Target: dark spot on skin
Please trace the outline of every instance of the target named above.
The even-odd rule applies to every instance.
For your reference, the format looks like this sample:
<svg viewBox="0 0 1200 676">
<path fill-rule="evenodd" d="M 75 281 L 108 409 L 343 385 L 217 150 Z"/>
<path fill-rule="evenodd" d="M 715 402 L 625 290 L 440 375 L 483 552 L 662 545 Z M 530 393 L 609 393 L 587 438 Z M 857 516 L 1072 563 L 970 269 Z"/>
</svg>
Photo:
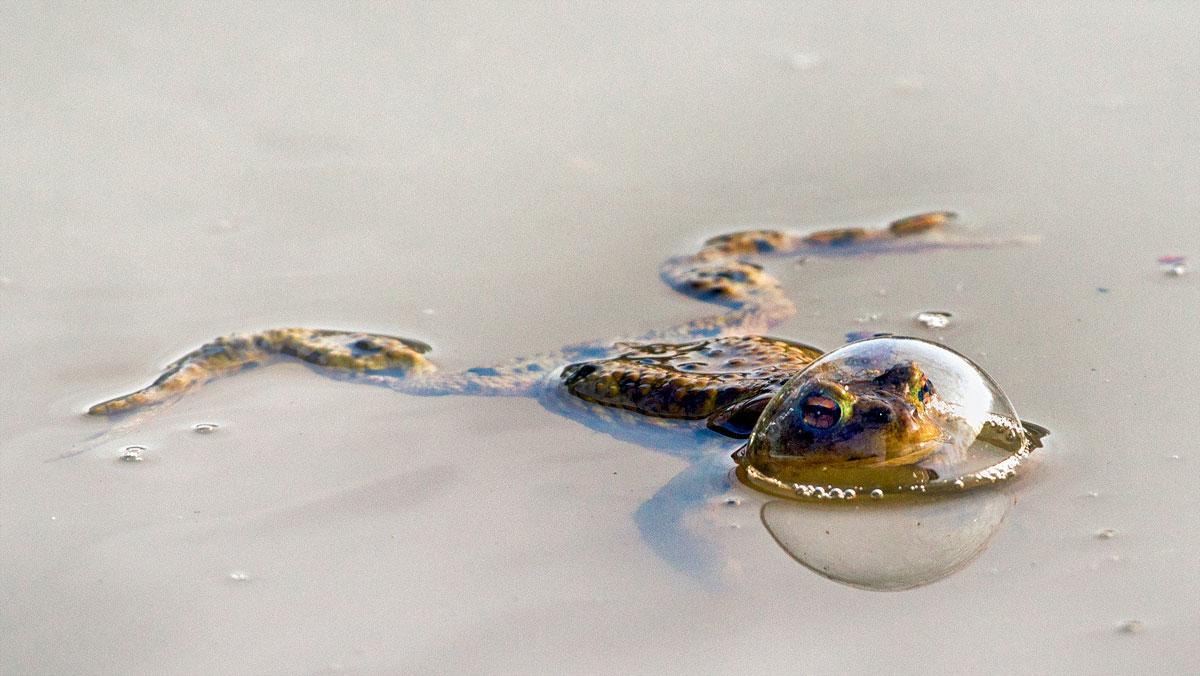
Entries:
<svg viewBox="0 0 1200 676">
<path fill-rule="evenodd" d="M 375 343 L 372 339 L 364 338 L 356 341 L 351 344 L 351 348 L 364 352 L 377 352 L 383 348 Z"/>
<path fill-rule="evenodd" d="M 531 372 L 538 372 L 542 371 L 542 367 L 537 364 L 530 364 L 526 366 L 526 371 Z"/>
<path fill-rule="evenodd" d="M 886 385 L 901 386 L 908 385 L 914 374 L 914 368 L 912 364 L 896 364 L 875 379 L 878 383 Z"/>
<path fill-rule="evenodd" d="M 580 364 L 570 366 L 565 369 L 563 373 L 564 380 L 569 387 L 593 374 L 599 369 L 595 364 Z"/>
<path fill-rule="evenodd" d="M 681 403 L 684 410 L 691 414 L 698 414 L 702 412 L 708 400 L 708 392 L 702 389 L 696 389 L 685 394 Z"/>
<path fill-rule="evenodd" d="M 209 357 L 227 353 L 227 348 L 225 344 L 219 342 L 215 342 L 201 347 L 197 352 L 200 357 Z"/>
<path fill-rule="evenodd" d="M 495 368 L 485 367 L 468 368 L 466 372 L 475 375 L 487 377 L 499 376 L 499 372 Z"/>
</svg>

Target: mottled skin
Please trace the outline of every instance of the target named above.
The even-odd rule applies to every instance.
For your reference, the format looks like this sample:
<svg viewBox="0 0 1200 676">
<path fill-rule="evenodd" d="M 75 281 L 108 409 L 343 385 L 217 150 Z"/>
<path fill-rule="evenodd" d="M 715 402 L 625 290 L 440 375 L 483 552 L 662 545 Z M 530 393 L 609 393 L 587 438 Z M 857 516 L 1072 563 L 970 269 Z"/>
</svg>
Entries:
<svg viewBox="0 0 1200 676">
<path fill-rule="evenodd" d="M 953 215 L 937 211 L 902 219 L 881 228 L 830 229 L 802 235 L 767 229 L 740 232 L 709 239 L 696 254 L 668 259 L 660 272 L 664 281 L 683 294 L 725 306 L 728 311 L 623 342 L 597 342 L 565 347 L 556 352 L 458 372 L 441 372 L 426 356 L 431 347 L 417 341 L 376 334 L 304 328 L 275 329 L 221 337 L 176 360 L 151 386 L 95 405 L 88 412 L 94 415 L 118 414 L 171 400 L 187 389 L 215 377 L 290 356 L 338 374 L 416 394 L 531 395 L 547 386 L 558 387 L 587 402 L 663 419 L 707 419 L 709 427 L 731 436 L 744 437 L 770 396 L 789 377 L 821 355 L 820 349 L 759 335 L 796 312 L 793 304 L 783 293 L 777 280 L 750 258 L 774 255 L 811 256 L 971 247 L 990 244 L 976 240 L 932 239 L 918 236 L 941 228 Z M 920 424 L 919 395 L 909 388 L 869 379 L 855 396 L 913 412 L 907 421 L 896 415 L 885 425 L 853 426 L 859 442 L 846 438 L 825 450 L 843 448 L 848 457 L 884 434 L 889 445 L 921 442 L 926 431 Z"/>
</svg>

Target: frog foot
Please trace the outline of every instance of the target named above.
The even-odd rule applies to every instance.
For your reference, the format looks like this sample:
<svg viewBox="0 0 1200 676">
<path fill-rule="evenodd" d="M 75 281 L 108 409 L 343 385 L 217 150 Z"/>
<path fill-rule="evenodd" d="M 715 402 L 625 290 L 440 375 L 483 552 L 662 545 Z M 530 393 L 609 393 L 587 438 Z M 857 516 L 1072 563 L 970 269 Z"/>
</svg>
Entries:
<svg viewBox="0 0 1200 676">
<path fill-rule="evenodd" d="M 418 341 L 379 334 L 303 328 L 284 328 L 251 333 L 234 334 L 215 339 L 170 364 L 162 375 L 148 386 L 135 392 L 99 403 L 87 409 L 89 415 L 114 415 L 169 401 L 190 388 L 219 376 L 272 362 L 283 356 L 294 357 L 314 365 L 352 374 L 382 374 L 394 377 L 431 373 L 437 368 L 423 356 L 432 348 Z"/>
</svg>

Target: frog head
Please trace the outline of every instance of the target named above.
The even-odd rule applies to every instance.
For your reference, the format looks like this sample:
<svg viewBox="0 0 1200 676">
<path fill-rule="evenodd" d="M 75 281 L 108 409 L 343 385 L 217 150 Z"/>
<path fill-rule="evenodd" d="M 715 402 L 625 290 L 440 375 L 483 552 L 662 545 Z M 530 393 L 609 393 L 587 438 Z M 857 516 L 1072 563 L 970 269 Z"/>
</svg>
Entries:
<svg viewBox="0 0 1200 676">
<path fill-rule="evenodd" d="M 942 420 L 936 409 L 937 393 L 934 385 L 914 361 L 893 364 L 885 370 L 842 371 L 834 370 L 805 373 L 778 391 L 743 401 L 709 419 L 709 427 L 732 436 L 752 436 L 744 452 L 755 464 L 870 466 L 910 465 L 940 449 L 944 438 Z"/>
</svg>

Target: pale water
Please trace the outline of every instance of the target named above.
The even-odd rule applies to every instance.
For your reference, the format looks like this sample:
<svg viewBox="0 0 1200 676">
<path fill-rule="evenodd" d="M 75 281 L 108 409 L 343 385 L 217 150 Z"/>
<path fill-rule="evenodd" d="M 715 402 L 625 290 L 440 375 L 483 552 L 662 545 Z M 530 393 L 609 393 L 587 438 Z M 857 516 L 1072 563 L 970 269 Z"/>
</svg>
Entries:
<svg viewBox="0 0 1200 676">
<path fill-rule="evenodd" d="M 1200 271 L 1159 266 L 1159 256 L 1200 256 L 1199 8 L 1185 2 L 969 9 L 957 4 L 514 7 L 142 6 L 134 9 L 0 6 L 0 364 L 0 671 L 7 673 L 755 673 L 774 670 L 1122 672 L 1194 670 L 1200 661 L 1197 383 L 1200 379 Z M 841 564 L 841 580 L 909 591 L 862 591 L 799 566 L 761 523 L 766 496 L 727 483 L 733 442 L 597 430 L 529 399 L 415 398 L 324 378 L 296 364 L 216 382 L 80 455 L 55 460 L 110 424 L 80 415 L 87 405 L 147 383 L 167 361 L 220 333 L 292 324 L 361 329 L 425 339 L 446 368 L 476 366 L 581 340 L 637 334 L 710 311 L 661 285 L 656 266 L 718 232 L 762 224 L 804 227 L 874 224 L 917 211 L 946 208 L 980 236 L 1040 235 L 1036 246 L 774 265 L 801 313 L 774 333 L 833 349 L 851 332 L 893 331 L 940 339 L 987 368 L 1024 416 L 1054 431 L 1035 471 L 967 516 L 939 505 L 932 517 L 955 541 L 939 543 L 892 511 L 848 525 L 832 515 L 831 546 L 813 548 L 816 522 L 787 504 L 765 510 L 776 536 L 816 569 Z M 901 545 L 924 538 L 947 562 L 923 560 Z M 868 533 L 885 539 L 859 559 L 846 544 Z M 923 310 L 953 314 L 940 330 L 916 322 Z"/>
</svg>

